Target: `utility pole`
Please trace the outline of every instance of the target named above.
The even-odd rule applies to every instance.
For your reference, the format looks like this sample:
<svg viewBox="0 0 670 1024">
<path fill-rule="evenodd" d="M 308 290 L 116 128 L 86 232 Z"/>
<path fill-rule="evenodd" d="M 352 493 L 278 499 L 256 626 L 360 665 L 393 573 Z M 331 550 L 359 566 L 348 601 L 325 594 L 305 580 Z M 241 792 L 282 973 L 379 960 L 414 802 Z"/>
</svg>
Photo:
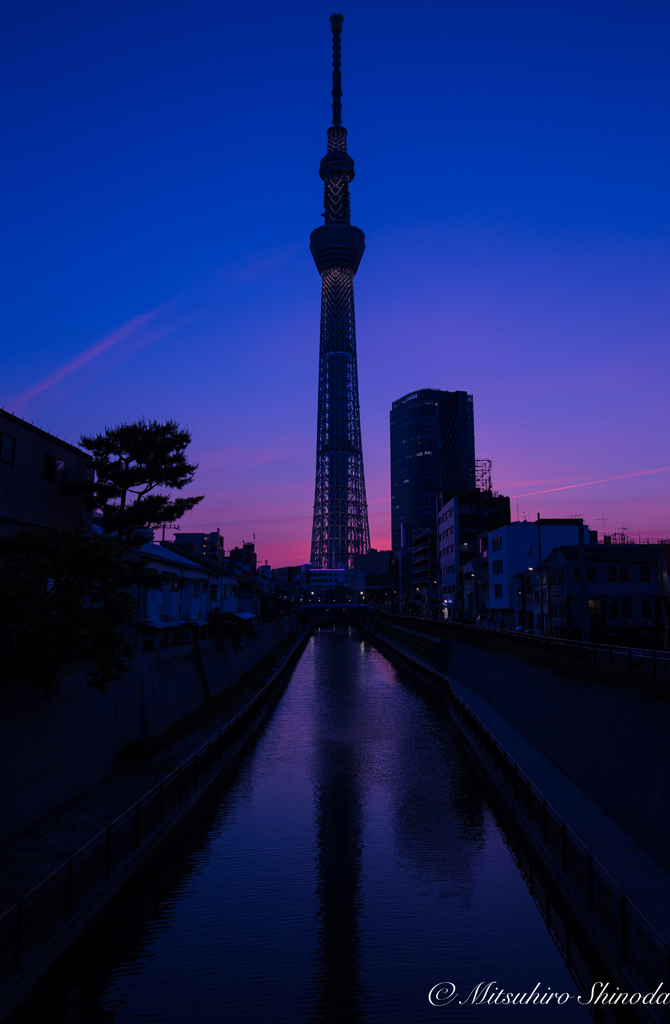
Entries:
<svg viewBox="0 0 670 1024">
<path fill-rule="evenodd" d="M 544 597 L 544 587 L 543 580 L 544 578 L 542 562 L 541 535 L 540 514 L 539 512 L 537 516 L 538 542 L 539 575 L 540 595 L 540 602 L 541 624 L 542 634 L 545 635 Z"/>
</svg>

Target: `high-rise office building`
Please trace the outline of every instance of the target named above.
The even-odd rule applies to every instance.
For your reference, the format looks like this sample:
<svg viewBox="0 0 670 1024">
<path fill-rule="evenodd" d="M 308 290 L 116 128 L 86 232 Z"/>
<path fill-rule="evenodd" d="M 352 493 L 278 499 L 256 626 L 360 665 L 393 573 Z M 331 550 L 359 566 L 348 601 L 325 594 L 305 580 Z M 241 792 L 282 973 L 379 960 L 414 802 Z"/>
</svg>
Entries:
<svg viewBox="0 0 670 1024">
<path fill-rule="evenodd" d="M 421 388 L 393 402 L 390 417 L 392 515 L 392 547 L 397 551 L 401 546 L 401 524 L 410 523 L 412 534 L 417 537 L 423 529 L 436 530 L 436 501 L 441 494 L 443 502 L 463 488 L 474 488 L 476 481 L 473 397 L 464 391 L 447 391 Z"/>
<path fill-rule="evenodd" d="M 330 18 L 333 37 L 333 119 L 327 131 L 328 141 L 327 153 L 321 160 L 319 173 L 324 182 L 324 223 L 310 234 L 310 248 L 322 280 L 315 498 L 311 552 L 311 562 L 315 569 L 353 568 L 354 556 L 367 552 L 370 546 L 360 424 L 353 283 L 365 246 L 365 235 L 350 223 L 349 184 L 354 177 L 354 163 L 347 151 L 347 132 L 341 122 L 340 37 L 343 17 L 334 13 Z"/>
</svg>

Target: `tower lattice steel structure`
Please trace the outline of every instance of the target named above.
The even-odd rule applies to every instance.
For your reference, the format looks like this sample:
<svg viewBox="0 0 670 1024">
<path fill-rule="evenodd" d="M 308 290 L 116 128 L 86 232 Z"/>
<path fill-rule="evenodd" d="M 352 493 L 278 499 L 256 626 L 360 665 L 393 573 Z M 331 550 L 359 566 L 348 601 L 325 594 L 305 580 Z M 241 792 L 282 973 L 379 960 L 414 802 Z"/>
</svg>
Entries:
<svg viewBox="0 0 670 1024">
<path fill-rule="evenodd" d="M 324 182 L 324 224 L 310 234 L 310 248 L 322 280 L 315 498 L 311 553 L 312 565 L 322 568 L 352 567 L 354 555 L 366 553 L 370 545 L 361 438 L 357 366 L 353 281 L 365 247 L 364 232 L 350 224 L 349 183 L 354 179 L 354 162 L 347 152 L 346 130 L 341 123 L 340 39 L 343 17 L 338 13 L 330 17 L 333 39 L 333 119 L 328 131 L 328 151 L 321 161 L 319 173 Z"/>
</svg>

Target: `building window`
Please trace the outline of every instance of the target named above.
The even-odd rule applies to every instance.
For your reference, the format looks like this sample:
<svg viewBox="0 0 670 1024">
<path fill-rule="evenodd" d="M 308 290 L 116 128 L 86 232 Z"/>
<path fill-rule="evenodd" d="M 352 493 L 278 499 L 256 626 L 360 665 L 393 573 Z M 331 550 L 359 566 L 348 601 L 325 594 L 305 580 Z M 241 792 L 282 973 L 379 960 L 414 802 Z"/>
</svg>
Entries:
<svg viewBox="0 0 670 1024">
<path fill-rule="evenodd" d="M 556 585 L 556 573 L 553 569 L 550 573 L 550 582 L 551 586 Z"/>
<path fill-rule="evenodd" d="M 565 583 L 565 573 L 564 569 L 559 569 L 558 572 L 558 584 L 560 585 L 564 585 Z"/>
<path fill-rule="evenodd" d="M 620 566 L 620 580 L 624 582 L 628 582 L 630 578 L 629 570 L 629 566 Z"/>
<path fill-rule="evenodd" d="M 647 564 L 640 567 L 640 580 L 647 583 L 650 579 L 650 568 Z"/>
<path fill-rule="evenodd" d="M 622 619 L 631 619 L 632 615 L 631 604 L 627 601 L 622 601 L 621 606 L 621 615 Z"/>
<path fill-rule="evenodd" d="M 609 565 L 607 571 L 607 578 L 608 582 L 613 582 L 617 580 L 616 566 Z"/>
<path fill-rule="evenodd" d="M 643 619 L 652 619 L 653 615 L 651 602 L 647 601 L 642 601 L 642 615 Z"/>
<path fill-rule="evenodd" d="M 210 585 L 210 599 L 213 603 L 217 600 L 218 588 L 216 585 Z"/>
<path fill-rule="evenodd" d="M 45 480 L 61 484 L 65 481 L 65 462 L 45 453 L 44 457 L 43 476 Z"/>
<path fill-rule="evenodd" d="M 575 566 L 574 571 L 574 582 L 580 582 L 581 580 L 580 568 Z"/>
<path fill-rule="evenodd" d="M 492 564 L 492 568 L 493 574 L 502 574 L 503 570 L 503 560 L 494 560 Z"/>
<path fill-rule="evenodd" d="M 15 457 L 15 438 L 9 434 L 2 433 L 0 436 L 0 462 L 12 466 L 14 465 Z"/>
<path fill-rule="evenodd" d="M 503 587 L 502 589 L 502 584 L 494 584 L 494 597 L 500 599 L 501 599 L 503 595 L 502 593 Z"/>
<path fill-rule="evenodd" d="M 193 599 L 198 599 L 200 596 L 200 583 L 194 580 L 193 585 Z"/>
<path fill-rule="evenodd" d="M 589 615 L 601 615 L 601 601 L 598 599 L 589 599 Z"/>
<path fill-rule="evenodd" d="M 619 619 L 619 608 L 617 602 L 613 601 L 609 603 L 609 617 L 612 619 Z"/>
<path fill-rule="evenodd" d="M 502 536 L 497 536 L 492 539 L 492 551 L 498 551 L 502 549 Z"/>
<path fill-rule="evenodd" d="M 587 582 L 596 582 L 596 570 L 594 566 L 588 566 L 586 572 L 586 576 Z"/>
<path fill-rule="evenodd" d="M 539 605 L 540 601 L 540 598 L 539 591 L 535 591 L 534 600 L 535 605 Z"/>
</svg>

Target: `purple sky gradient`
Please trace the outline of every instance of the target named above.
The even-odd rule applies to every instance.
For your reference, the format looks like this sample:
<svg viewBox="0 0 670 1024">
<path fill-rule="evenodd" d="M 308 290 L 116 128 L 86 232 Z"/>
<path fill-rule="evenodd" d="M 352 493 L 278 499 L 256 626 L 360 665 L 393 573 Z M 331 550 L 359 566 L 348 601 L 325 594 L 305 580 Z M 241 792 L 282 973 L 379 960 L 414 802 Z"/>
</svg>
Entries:
<svg viewBox="0 0 670 1024">
<path fill-rule="evenodd" d="M 495 4 L 387 6 L 369 1 L 344 11 L 344 119 L 357 172 L 352 188 L 353 221 L 366 231 L 367 248 L 356 282 L 362 434 L 373 547 L 390 546 L 388 415 L 392 400 L 418 387 L 462 388 L 474 394 L 477 456 L 492 458 L 494 489 L 512 496 L 670 465 L 667 406 L 670 251 L 667 185 L 668 73 L 663 64 L 670 19 L 662 4 L 621 3 L 599 38 L 594 27 L 610 4 L 548 4 L 566 24 L 551 34 L 532 4 L 512 3 L 508 29 L 499 25 Z M 105 73 L 75 55 L 41 106 L 22 99 L 32 138 L 14 110 L 8 119 L 11 158 L 2 191 L 10 196 L 3 296 L 4 371 L 0 404 L 68 440 L 138 416 L 175 419 L 193 431 L 192 454 L 201 463 L 193 491 L 207 498 L 182 524 L 196 530 L 221 528 L 227 548 L 256 535 L 259 557 L 277 566 L 309 559 L 314 477 L 320 283 L 308 250 L 309 231 L 319 223 L 321 185 L 317 171 L 328 122 L 328 13 L 322 2 L 295 5 L 283 23 L 270 5 L 260 5 L 275 34 L 241 11 L 227 22 L 229 68 L 214 44 L 224 27 L 213 3 L 152 5 L 134 22 L 130 5 L 105 9 L 114 23 L 104 56 L 114 69 L 106 97 Z M 627 525 L 634 537 L 670 536 L 670 471 L 519 498 L 520 517 L 580 515 L 602 534 Z M 81 97 L 89 86 L 106 100 L 101 114 L 112 164 Z M 9 27 L 9 46 L 29 51 L 29 2 Z M 392 9 L 410 21 L 403 50 L 380 15 Z M 383 107 L 379 80 L 401 77 L 396 111 Z M 75 3 L 83 51 L 100 27 Z M 17 95 L 32 71 L 28 58 L 4 82 Z M 215 75 L 229 115 L 222 118 L 221 97 L 196 76 Z M 51 149 L 56 105 L 68 127 Z M 436 31 L 448 40 L 448 64 L 441 70 Z M 45 82 L 58 63 L 58 47 L 41 71 Z M 174 94 L 167 64 L 181 54 Z M 131 86 L 143 119 L 134 110 L 123 120 Z M 157 38 L 148 46 L 151 13 L 160 19 Z M 196 82 L 184 96 L 177 87 L 192 75 Z M 202 118 L 193 128 L 189 102 Z M 490 64 L 497 39 L 503 52 Z"/>
</svg>

